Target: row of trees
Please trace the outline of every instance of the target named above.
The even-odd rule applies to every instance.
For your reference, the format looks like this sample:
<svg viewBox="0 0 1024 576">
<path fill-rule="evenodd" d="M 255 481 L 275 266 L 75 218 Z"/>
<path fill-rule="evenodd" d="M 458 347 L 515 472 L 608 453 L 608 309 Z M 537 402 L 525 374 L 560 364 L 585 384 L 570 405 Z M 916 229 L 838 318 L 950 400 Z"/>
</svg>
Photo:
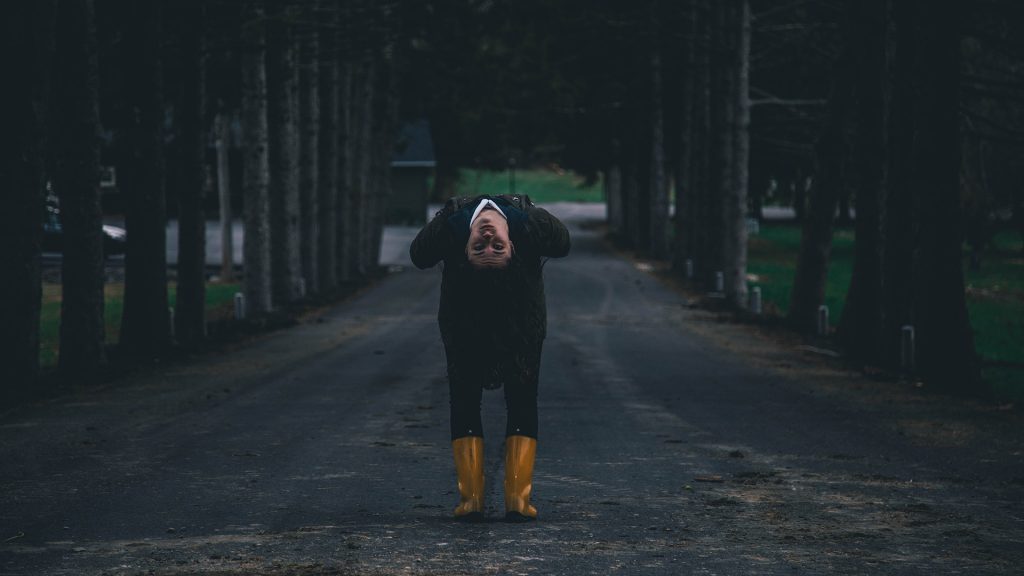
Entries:
<svg viewBox="0 0 1024 576">
<path fill-rule="evenodd" d="M 212 142 L 229 140 L 231 126 L 240 127 L 243 150 L 244 289 L 250 315 L 259 317 L 311 294 L 329 295 L 372 274 L 378 261 L 391 150 L 398 119 L 396 36 L 400 25 L 394 5 L 364 0 L 229 3 L 137 1 L 51 0 L 16 4 L 4 22 L 5 54 L 13 71 L 12 100 L 1 112 L 15 129 L 4 137 L 1 173 L 11 190 L 4 209 L 0 344 L 4 374 L 4 397 L 23 395 L 38 375 L 40 303 L 40 232 L 48 183 L 60 199 L 64 241 L 59 371 L 68 380 L 87 381 L 99 375 L 108 360 L 104 330 L 104 268 L 99 163 L 115 165 L 124 202 L 128 238 L 124 263 L 124 304 L 118 355 L 127 360 L 158 358 L 170 350 L 173 332 L 179 346 L 196 347 L 205 339 L 206 213 L 209 182 L 228 183 L 227 162 L 212 162 Z M 179 221 L 176 309 L 169 311 L 165 231 L 169 202 Z M 216 178 L 208 177 L 216 164 L 222 167 Z"/>
<path fill-rule="evenodd" d="M 961 105 L 963 23 L 970 14 L 963 4 L 902 0 L 850 0 L 799 14 L 823 19 L 793 23 L 801 32 L 832 23 L 833 39 L 819 46 L 826 66 L 817 72 L 830 83 L 815 97 L 779 97 L 777 90 L 750 84 L 751 74 L 769 50 L 751 46 L 751 4 L 760 9 L 754 20 L 769 28 L 779 8 L 756 0 L 690 1 L 681 6 L 649 2 L 650 17 L 635 13 L 628 22 L 647 29 L 651 42 L 633 51 L 632 68 L 647 71 L 623 87 L 625 105 L 616 112 L 624 121 L 603 135 L 606 185 L 611 228 L 629 245 L 654 258 L 671 257 L 678 271 L 690 260 L 700 283 L 711 288 L 723 272 L 725 297 L 736 308 L 747 306 L 746 248 L 749 207 L 751 135 L 759 136 L 754 153 L 776 158 L 792 157 L 814 178 L 803 217 L 803 233 L 789 315 L 793 327 L 813 334 L 824 295 L 835 216 L 843 198 L 856 201 L 856 261 L 839 334 L 854 361 L 899 369 L 901 328 L 911 324 L 916 334 L 916 375 L 936 388 L 956 393 L 979 394 L 979 369 L 965 302 L 962 249 L 964 220 L 961 175 L 964 162 Z M 781 139 L 774 127 L 764 131 L 757 122 L 771 124 L 772 114 L 762 114 L 751 124 L 751 93 L 763 95 L 753 104 L 794 110 L 803 115 L 804 136 L 792 129 Z M 675 194 L 674 243 L 669 247 L 666 173 L 674 175 Z M 682 33 L 680 42 L 661 38 L 666 24 Z M 806 57 L 791 60 L 790 67 L 808 63 Z M 775 166 L 776 179 L 785 170 Z M 985 8 L 998 11 L 998 2 Z"/>
<path fill-rule="evenodd" d="M 204 153 L 212 126 L 222 142 L 231 126 L 240 126 L 244 151 L 245 289 L 251 312 L 260 314 L 312 292 L 327 293 L 368 273 L 377 259 L 388 155 L 398 120 L 428 118 L 437 159 L 436 200 L 454 193 L 459 168 L 558 162 L 606 185 L 611 229 L 619 240 L 646 256 L 669 259 L 680 272 L 691 262 L 699 282 L 711 284 L 722 271 L 726 298 L 736 308 L 746 305 L 747 220 L 757 215 L 769 189 L 789 190 L 805 228 L 791 308 L 792 325 L 808 331 L 823 293 L 835 213 L 847 218 L 856 205 L 856 267 L 839 333 L 854 359 L 893 367 L 900 325 L 916 326 L 920 375 L 942 389 L 973 391 L 978 375 L 964 303 L 960 250 L 964 225 L 975 248 L 984 247 L 994 212 L 1024 209 L 1018 182 L 1024 170 L 1016 150 L 1024 141 L 1017 71 L 1024 59 L 1016 33 L 1024 19 L 1015 0 L 934 3 L 923 0 L 687 0 L 683 1 L 545 0 L 345 0 L 182 2 L 107 0 L 98 4 L 96 35 L 91 0 L 47 1 L 15 7 L 4 23 L 9 67 L 19 79 L 3 112 L 14 129 L 4 140 L 3 174 L 16 192 L 4 213 L 5 271 L 0 347 L 18 382 L 29 382 L 37 370 L 39 288 L 38 225 L 43 186 L 48 180 L 61 197 L 69 248 L 65 256 L 61 367 L 70 374 L 91 374 L 103 363 L 102 292 L 97 127 L 103 126 L 105 163 L 114 164 L 129 197 L 123 349 L 129 356 L 158 356 L 170 343 L 163 237 L 166 207 L 178 211 L 181 229 L 176 334 L 188 346 L 202 338 Z"/>
<path fill-rule="evenodd" d="M 418 22 L 424 42 L 411 55 L 424 84 L 446 79 L 436 90 L 445 100 L 422 103 L 436 135 L 441 193 L 457 166 L 503 166 L 508 156 L 556 160 L 583 173 L 604 178 L 612 233 L 625 245 L 648 257 L 670 259 L 681 273 L 691 261 L 698 281 L 711 288 L 721 271 L 727 300 L 740 309 L 747 303 L 747 220 L 756 216 L 770 181 L 793 191 L 804 229 L 789 318 L 795 328 L 812 333 L 824 289 L 836 212 L 847 218 L 856 204 L 856 264 L 839 336 L 857 362 L 899 369 L 901 326 L 916 327 L 918 376 L 937 388 L 960 393 L 979 393 L 979 370 L 965 304 L 961 251 L 964 225 L 971 218 L 991 225 L 994 206 L 1015 207 L 1014 193 L 960 185 L 983 167 L 1003 175 L 1015 173 L 1006 147 L 1021 144 L 1012 72 L 1024 59 L 1012 32 L 1021 12 L 1012 2 L 945 3 L 941 6 L 921 0 L 813 0 L 781 4 L 764 0 L 601 2 L 521 2 L 513 3 L 426 3 L 446 8 Z M 473 23 L 472 37 L 448 39 L 432 26 L 461 19 Z M 470 89 L 461 78 L 471 75 L 482 79 Z M 675 214 L 670 218 L 669 199 L 674 188 Z M 987 100 L 965 96 L 982 90 Z"/>
</svg>

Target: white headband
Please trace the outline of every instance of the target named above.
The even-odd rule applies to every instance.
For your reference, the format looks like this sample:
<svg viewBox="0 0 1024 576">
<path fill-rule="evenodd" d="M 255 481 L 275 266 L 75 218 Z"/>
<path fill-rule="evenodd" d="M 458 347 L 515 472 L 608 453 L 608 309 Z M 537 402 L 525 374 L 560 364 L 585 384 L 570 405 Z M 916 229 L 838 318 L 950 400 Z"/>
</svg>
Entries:
<svg viewBox="0 0 1024 576">
<path fill-rule="evenodd" d="M 489 206 L 494 208 L 501 216 L 507 220 L 507 217 L 498 205 L 493 201 L 489 199 L 483 199 L 478 205 L 475 210 L 471 218 L 470 227 L 475 221 L 482 211 Z"/>
</svg>

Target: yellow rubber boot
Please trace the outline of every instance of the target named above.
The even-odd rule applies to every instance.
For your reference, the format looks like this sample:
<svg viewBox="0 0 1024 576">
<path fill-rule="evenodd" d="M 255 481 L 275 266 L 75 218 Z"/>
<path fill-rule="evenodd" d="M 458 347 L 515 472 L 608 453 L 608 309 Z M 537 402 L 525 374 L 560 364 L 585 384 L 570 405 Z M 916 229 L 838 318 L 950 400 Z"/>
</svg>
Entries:
<svg viewBox="0 0 1024 576">
<path fill-rule="evenodd" d="M 537 444 L 537 440 L 528 436 L 507 436 L 505 448 L 505 478 L 504 487 L 505 491 L 506 521 L 521 522 L 534 520 L 537 516 L 537 511 L 530 503 L 530 497 L 532 489 L 532 478 Z"/>
<path fill-rule="evenodd" d="M 456 439 L 452 443 L 460 501 L 454 512 L 456 519 L 470 521 L 478 521 L 483 520 L 484 488 L 484 446 L 482 437 L 469 436 Z"/>
</svg>

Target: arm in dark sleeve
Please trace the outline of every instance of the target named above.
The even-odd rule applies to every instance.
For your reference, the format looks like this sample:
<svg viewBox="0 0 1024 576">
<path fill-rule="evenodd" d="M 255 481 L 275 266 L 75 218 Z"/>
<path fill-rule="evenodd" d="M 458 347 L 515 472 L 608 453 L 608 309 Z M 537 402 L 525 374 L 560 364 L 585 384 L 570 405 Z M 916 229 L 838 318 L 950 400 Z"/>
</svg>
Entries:
<svg viewBox="0 0 1024 576">
<path fill-rule="evenodd" d="M 420 269 L 425 269 L 433 266 L 442 260 L 452 251 L 455 244 L 455 240 L 448 221 L 452 214 L 453 205 L 449 202 L 418 234 L 410 246 L 410 256 L 414 265 Z"/>
<path fill-rule="evenodd" d="M 538 252 L 540 256 L 551 257 L 564 257 L 569 253 L 571 244 L 569 234 L 566 228 L 559 220 L 544 209 L 534 206 L 529 206 L 526 210 L 528 221 L 528 231 L 531 244 Z"/>
</svg>

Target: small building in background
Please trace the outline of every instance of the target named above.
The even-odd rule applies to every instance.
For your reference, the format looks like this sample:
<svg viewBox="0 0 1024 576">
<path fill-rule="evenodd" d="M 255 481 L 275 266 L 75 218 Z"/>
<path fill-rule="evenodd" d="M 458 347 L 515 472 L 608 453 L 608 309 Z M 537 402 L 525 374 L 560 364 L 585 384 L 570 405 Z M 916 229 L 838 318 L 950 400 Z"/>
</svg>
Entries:
<svg viewBox="0 0 1024 576">
<path fill-rule="evenodd" d="M 397 139 L 391 165 L 391 195 L 387 202 L 386 223 L 400 225 L 421 225 L 425 223 L 430 189 L 430 181 L 436 164 L 429 124 L 425 119 L 403 126 Z"/>
</svg>

